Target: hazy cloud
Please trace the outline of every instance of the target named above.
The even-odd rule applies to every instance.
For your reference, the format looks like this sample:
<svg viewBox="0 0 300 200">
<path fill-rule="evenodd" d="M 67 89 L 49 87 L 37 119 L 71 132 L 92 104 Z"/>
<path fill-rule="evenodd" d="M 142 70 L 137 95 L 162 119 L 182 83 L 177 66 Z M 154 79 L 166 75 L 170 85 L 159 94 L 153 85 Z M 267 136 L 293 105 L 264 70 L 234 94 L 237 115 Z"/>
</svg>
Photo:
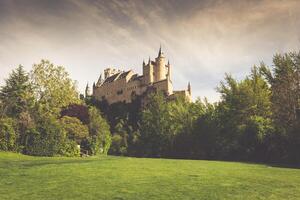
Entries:
<svg viewBox="0 0 300 200">
<path fill-rule="evenodd" d="M 300 2 L 296 0 L 259 0 L 249 1 L 229 0 L 225 1 L 195 0 L 186 1 L 172 0 L 141 1 L 137 0 L 118 0 L 103 1 L 91 0 L 87 1 L 73 0 L 1 0 L 0 5 L 0 58 L 1 80 L 8 75 L 9 71 L 19 64 L 23 64 L 28 69 L 42 58 L 46 58 L 59 65 L 64 65 L 70 73 L 73 79 L 77 80 L 82 91 L 87 81 L 91 83 L 97 80 L 99 74 L 106 66 L 115 66 L 124 69 L 133 69 L 141 74 L 141 64 L 143 59 L 154 58 L 161 42 L 164 51 L 173 66 L 173 76 L 175 89 L 185 88 L 189 80 L 192 84 L 193 96 L 207 96 L 211 101 L 219 98 L 214 89 L 227 71 L 238 77 L 244 76 L 252 65 L 256 64 L 263 60 L 270 64 L 273 53 L 299 50 L 300 22 Z"/>
</svg>

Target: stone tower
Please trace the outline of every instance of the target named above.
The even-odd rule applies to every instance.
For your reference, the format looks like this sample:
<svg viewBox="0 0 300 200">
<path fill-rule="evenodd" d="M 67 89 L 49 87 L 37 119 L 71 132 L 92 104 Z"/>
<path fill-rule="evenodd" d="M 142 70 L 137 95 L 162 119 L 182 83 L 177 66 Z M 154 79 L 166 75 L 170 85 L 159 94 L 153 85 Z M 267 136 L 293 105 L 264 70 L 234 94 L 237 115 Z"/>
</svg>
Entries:
<svg viewBox="0 0 300 200">
<path fill-rule="evenodd" d="M 144 84 L 146 84 L 147 85 L 152 83 L 153 81 L 153 66 L 151 62 L 150 57 L 149 58 L 148 64 L 145 64 L 144 60 L 143 63 L 143 68 Z"/>
<path fill-rule="evenodd" d="M 159 56 L 155 59 L 156 65 L 154 69 L 154 82 L 160 81 L 166 79 L 166 73 L 165 68 L 166 70 L 165 63 L 165 57 L 161 50 L 161 47 L 160 47 L 158 55 Z"/>
<path fill-rule="evenodd" d="M 167 70 L 167 76 L 168 80 L 172 81 L 171 80 L 171 66 L 169 61 L 168 60 L 167 68 L 168 72 Z"/>
</svg>

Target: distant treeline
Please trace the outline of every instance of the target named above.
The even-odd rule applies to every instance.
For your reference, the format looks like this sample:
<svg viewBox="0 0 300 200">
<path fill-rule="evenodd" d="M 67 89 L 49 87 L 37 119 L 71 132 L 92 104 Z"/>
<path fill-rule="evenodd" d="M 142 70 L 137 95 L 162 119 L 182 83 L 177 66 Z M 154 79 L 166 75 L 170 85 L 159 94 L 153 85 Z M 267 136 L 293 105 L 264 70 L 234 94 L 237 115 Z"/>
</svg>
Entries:
<svg viewBox="0 0 300 200">
<path fill-rule="evenodd" d="M 220 101 L 215 103 L 209 103 L 205 98 L 191 103 L 182 98 L 170 101 L 165 98 L 164 94 L 158 93 L 149 94 L 147 104 L 142 107 L 141 100 L 137 97 L 132 104 L 118 103 L 109 105 L 104 101 L 100 102 L 91 97 L 79 99 L 75 84 L 68 76 L 63 67 L 55 66 L 48 61 L 43 61 L 39 64 L 34 65 L 32 71 L 27 73 L 20 67 L 13 71 L 1 89 L 0 98 L 1 103 L 0 136 L 0 150 L 17 151 L 27 154 L 36 155 L 79 155 L 79 150 L 77 145 L 81 145 L 81 151 L 92 155 L 103 153 L 128 156 L 197 159 L 232 160 L 300 164 L 300 53 L 290 53 L 282 55 L 274 55 L 273 64 L 271 68 L 262 63 L 258 66 L 253 66 L 248 76 L 239 81 L 227 74 L 216 90 L 222 95 Z"/>
</svg>

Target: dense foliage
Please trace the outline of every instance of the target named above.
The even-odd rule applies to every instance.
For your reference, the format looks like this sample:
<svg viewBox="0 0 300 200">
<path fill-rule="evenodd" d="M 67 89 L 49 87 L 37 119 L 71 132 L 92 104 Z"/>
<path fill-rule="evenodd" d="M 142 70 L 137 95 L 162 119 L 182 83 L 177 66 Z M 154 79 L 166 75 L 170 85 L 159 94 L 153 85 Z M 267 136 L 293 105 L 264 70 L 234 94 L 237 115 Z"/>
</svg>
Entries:
<svg viewBox="0 0 300 200">
<path fill-rule="evenodd" d="M 92 107 L 88 107 L 79 100 L 78 93 L 76 89 L 75 82 L 70 79 L 68 74 L 62 66 L 56 66 L 48 61 L 42 59 L 41 63 L 34 65 L 32 71 L 28 73 L 20 66 L 10 74 L 9 78 L 5 81 L 5 85 L 0 90 L 0 150 L 21 152 L 29 155 L 52 156 L 56 155 L 73 156 L 79 156 L 80 153 L 93 155 L 100 154 L 106 154 L 111 141 L 110 138 L 109 126 L 106 121 L 96 109 Z M 91 141 L 89 144 L 85 141 Z"/>
<path fill-rule="evenodd" d="M 146 97 L 137 97 L 130 105 L 121 102 L 110 105 L 105 101 L 98 101 L 91 97 L 84 98 L 84 102 L 79 99 L 75 84 L 69 77 L 63 67 L 56 66 L 48 61 L 42 60 L 40 64 L 34 65 L 32 70 L 29 74 L 25 72 L 22 66 L 13 71 L 0 92 L 0 149 L 7 151 L 19 151 L 27 154 L 52 156 L 57 155 L 77 156 L 81 153 L 93 155 L 110 153 L 116 155 L 151 157 L 234 160 L 287 163 L 300 164 L 300 53 L 291 53 L 282 55 L 274 55 L 273 66 L 269 67 L 263 63 L 252 68 L 250 74 L 240 81 L 227 74 L 217 89 L 221 97 L 219 102 L 210 103 L 205 99 L 189 103 L 183 98 L 170 100 L 162 93 L 151 93 Z"/>
</svg>

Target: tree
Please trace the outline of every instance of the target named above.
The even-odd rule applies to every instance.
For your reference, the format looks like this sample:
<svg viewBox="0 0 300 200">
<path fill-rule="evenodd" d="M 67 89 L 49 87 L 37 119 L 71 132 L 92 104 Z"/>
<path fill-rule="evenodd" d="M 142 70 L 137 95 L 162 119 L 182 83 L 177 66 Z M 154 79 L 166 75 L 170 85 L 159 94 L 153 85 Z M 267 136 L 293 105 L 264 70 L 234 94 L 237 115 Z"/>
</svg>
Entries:
<svg viewBox="0 0 300 200">
<path fill-rule="evenodd" d="M 54 156 L 58 155 L 69 156 L 79 156 L 80 150 L 77 145 L 76 141 L 69 140 L 67 137 L 67 133 L 59 120 L 52 115 L 48 114 L 46 115 L 42 115 L 35 128 L 29 130 L 26 135 L 26 145 L 24 151 L 24 153 L 31 155 L 44 156 Z"/>
<path fill-rule="evenodd" d="M 75 141 L 79 144 L 81 143 L 81 141 L 89 135 L 88 128 L 87 126 L 83 124 L 80 120 L 74 117 L 65 116 L 60 119 L 60 123 L 61 123 L 63 128 L 67 135 L 68 139 Z"/>
<path fill-rule="evenodd" d="M 251 145 L 251 141 L 258 141 L 257 139 L 262 136 L 260 131 L 252 132 L 251 131 L 253 139 L 249 141 L 249 134 L 246 141 L 244 137 L 248 134 L 244 131 L 248 130 L 247 126 L 252 124 L 251 120 L 260 118 L 264 119 L 256 122 L 267 122 L 271 123 L 270 116 L 271 118 L 271 105 L 270 98 L 271 92 L 266 82 L 255 66 L 251 70 L 251 75 L 239 82 L 234 79 L 229 75 L 226 75 L 225 79 L 226 83 L 222 82 L 218 90 L 221 94 L 221 101 L 218 106 L 217 110 L 220 124 L 220 133 L 218 141 L 220 148 L 219 150 L 221 157 L 228 159 L 247 159 L 255 153 L 254 151 L 249 151 L 249 147 L 256 149 L 257 143 Z"/>
<path fill-rule="evenodd" d="M 59 115 L 61 108 L 65 107 L 71 104 L 81 103 L 80 102 L 76 88 L 75 82 L 70 79 L 68 74 L 62 66 L 56 66 L 47 60 L 41 60 L 40 64 L 34 64 L 31 73 L 31 79 L 34 85 L 34 89 L 36 97 L 40 105 L 45 112 L 49 112 L 54 114 Z"/>
<path fill-rule="evenodd" d="M 199 101 L 194 102 L 196 103 L 191 103 L 187 101 L 184 97 L 178 97 L 174 100 L 167 102 L 168 108 L 168 113 L 169 129 L 172 133 L 173 136 L 171 142 L 170 150 L 173 157 L 178 157 L 182 158 L 186 157 L 191 158 L 191 150 L 194 142 L 193 139 L 193 131 L 195 123 L 200 116 L 201 116 L 204 111 L 204 105 Z"/>
<path fill-rule="evenodd" d="M 203 102 L 199 100 L 195 102 L 193 107 L 198 108 L 199 112 L 201 110 L 193 124 L 192 134 L 190 138 L 190 145 L 186 145 L 189 150 L 189 157 L 195 159 L 216 159 L 218 155 L 217 152 L 218 148 L 217 139 L 220 133 L 220 129 L 217 112 L 217 105 L 209 103 L 205 98 Z"/>
<path fill-rule="evenodd" d="M 23 112 L 28 112 L 29 109 L 31 109 L 34 103 L 34 99 L 32 87 L 31 83 L 30 83 L 28 74 L 24 71 L 23 67 L 20 65 L 17 69 L 13 70 L 8 79 L 5 80 L 5 85 L 1 87 L 0 92 L 0 101 L 2 102 L 3 108 L 4 109 L 3 114 L 4 114 L 10 117 L 19 117 L 19 115 Z"/>
<path fill-rule="evenodd" d="M 32 155 L 45 156 L 51 156 L 60 155 L 61 153 L 62 144 L 64 143 L 66 135 L 59 122 L 54 116 L 50 115 L 42 115 L 38 122 L 37 121 L 37 125 L 36 129 L 33 129 L 29 131 L 26 138 L 27 143 L 26 141 L 27 146 L 25 148 L 25 153 Z"/>
<path fill-rule="evenodd" d="M 154 93 L 149 95 L 148 103 L 142 114 L 141 129 L 141 142 L 143 147 L 144 155 L 152 157 L 159 157 L 166 156 L 169 152 L 172 143 L 173 135 L 171 127 L 169 121 L 169 111 L 166 100 L 163 94 L 159 93 L 155 95 Z"/>
<path fill-rule="evenodd" d="M 100 154 L 107 154 L 108 151 L 111 144 L 111 136 L 109 124 L 107 122 L 101 115 L 101 113 L 94 107 L 90 107 L 89 112 L 90 122 L 88 126 L 89 128 L 89 133 L 90 137 L 88 143 L 89 148 L 93 155 Z"/>
<path fill-rule="evenodd" d="M 0 94 L 0 100 L 3 106 L 2 105 L 3 110 L 2 114 L 9 117 L 14 118 L 16 122 L 15 127 L 16 134 L 18 135 L 18 139 L 19 147 L 23 147 L 24 143 L 26 131 L 31 127 L 34 126 L 34 121 L 31 114 L 35 103 L 32 84 L 30 82 L 29 77 L 21 65 L 19 67 L 12 71 L 8 78 L 5 82 L 5 86 L 1 87 Z"/>
<path fill-rule="evenodd" d="M 300 52 L 298 53 L 291 53 L 282 55 L 278 54 L 274 56 L 273 60 L 274 66 L 272 72 L 269 67 L 262 63 L 260 69 L 271 86 L 272 94 L 272 109 L 274 113 L 273 117 L 278 125 L 286 129 L 292 129 L 299 124 L 300 118 L 298 115 L 300 107 Z"/>
<path fill-rule="evenodd" d="M 293 52 L 282 55 L 278 54 L 274 56 L 273 61 L 274 65 L 272 69 L 264 64 L 262 62 L 260 70 L 264 75 L 271 87 L 272 94 L 271 98 L 273 115 L 272 116 L 275 123 L 276 133 L 273 137 L 269 138 L 270 154 L 273 160 L 278 160 L 287 162 L 300 163 L 300 157 L 299 153 L 300 149 L 300 136 L 299 132 L 300 128 L 300 52 L 298 53 Z"/>
<path fill-rule="evenodd" d="M 82 104 L 72 104 L 67 107 L 62 109 L 61 114 L 62 118 L 64 116 L 74 117 L 78 118 L 81 122 L 85 124 L 89 124 L 89 110 L 87 106 Z"/>
<path fill-rule="evenodd" d="M 116 155 L 127 155 L 128 149 L 128 145 L 129 133 L 128 135 L 129 130 L 126 130 L 126 125 L 124 121 L 124 120 L 121 119 L 117 124 L 115 128 L 113 129 L 115 130 L 113 134 L 111 147 L 109 153 Z"/>
<path fill-rule="evenodd" d="M 112 142 L 109 150 L 109 154 L 116 155 L 125 155 L 127 152 L 127 148 L 128 147 L 124 146 L 124 138 L 122 138 L 122 136 L 118 134 L 112 136 Z"/>
</svg>

